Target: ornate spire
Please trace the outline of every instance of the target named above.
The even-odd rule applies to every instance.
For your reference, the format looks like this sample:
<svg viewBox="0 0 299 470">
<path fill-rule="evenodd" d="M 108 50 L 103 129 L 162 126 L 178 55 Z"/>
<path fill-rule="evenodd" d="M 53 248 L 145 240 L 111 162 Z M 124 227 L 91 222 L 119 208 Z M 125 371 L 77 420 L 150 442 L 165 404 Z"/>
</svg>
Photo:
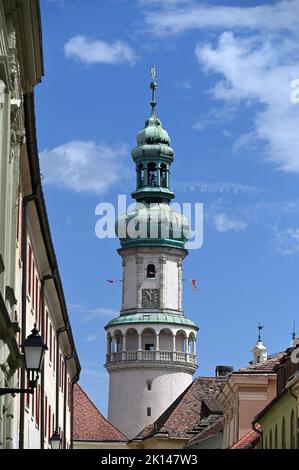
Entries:
<svg viewBox="0 0 299 470">
<path fill-rule="evenodd" d="M 294 343 L 296 339 L 296 328 L 295 319 L 293 322 L 293 329 L 291 335 L 292 339 L 291 346 L 294 346 Z"/>
<path fill-rule="evenodd" d="M 259 334 L 258 332 L 258 342 L 261 342 L 261 330 L 265 327 L 261 325 L 259 321 L 258 327 L 257 325 L 258 330 Z"/>
<path fill-rule="evenodd" d="M 152 91 L 152 95 L 151 106 L 152 107 L 151 116 L 155 115 L 156 99 L 154 98 L 156 98 L 155 94 L 158 87 L 158 85 L 156 81 L 157 75 L 157 70 L 155 66 L 154 66 L 152 67 L 151 68 L 151 72 L 150 70 L 152 80 L 150 84 L 150 87 Z"/>
</svg>

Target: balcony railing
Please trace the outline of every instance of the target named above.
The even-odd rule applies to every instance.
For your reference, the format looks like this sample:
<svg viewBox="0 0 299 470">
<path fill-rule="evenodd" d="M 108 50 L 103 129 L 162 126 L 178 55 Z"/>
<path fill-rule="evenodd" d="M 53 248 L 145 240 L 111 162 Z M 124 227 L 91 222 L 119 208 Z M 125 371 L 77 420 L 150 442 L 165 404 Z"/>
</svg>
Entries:
<svg viewBox="0 0 299 470">
<path fill-rule="evenodd" d="M 139 361 L 154 361 L 165 362 L 169 363 L 172 362 L 187 363 L 191 364 L 196 365 L 196 356 L 193 354 L 185 352 L 173 351 L 164 351 L 160 350 L 154 351 L 140 350 L 138 351 L 133 351 L 113 352 L 106 355 L 107 364 L 113 363 Z"/>
</svg>

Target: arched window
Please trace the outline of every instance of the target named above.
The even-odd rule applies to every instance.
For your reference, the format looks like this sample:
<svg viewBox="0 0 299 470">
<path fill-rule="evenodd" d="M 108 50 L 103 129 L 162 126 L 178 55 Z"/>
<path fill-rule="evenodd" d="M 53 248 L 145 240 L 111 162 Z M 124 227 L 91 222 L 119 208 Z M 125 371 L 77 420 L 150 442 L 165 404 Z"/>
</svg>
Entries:
<svg viewBox="0 0 299 470">
<path fill-rule="evenodd" d="M 167 187 L 167 175 L 166 177 L 167 168 L 165 164 L 163 162 L 160 167 L 160 175 L 161 187 Z"/>
<path fill-rule="evenodd" d="M 282 424 L 282 449 L 286 449 L 286 438 L 285 421 L 285 417 L 283 417 Z"/>
<path fill-rule="evenodd" d="M 278 434 L 277 423 L 275 426 L 275 433 L 274 444 L 274 448 L 277 449 L 278 447 Z"/>
<path fill-rule="evenodd" d="M 148 164 L 148 186 L 156 186 L 157 184 L 157 175 L 156 164 L 151 162 L 151 163 Z"/>
<path fill-rule="evenodd" d="M 139 164 L 138 166 L 137 175 L 138 180 L 137 182 L 137 186 L 139 187 L 143 187 L 144 185 L 144 169 L 143 164 Z"/>
<path fill-rule="evenodd" d="M 292 410 L 290 422 L 290 447 L 291 449 L 295 449 L 296 448 L 295 437 L 295 431 L 294 414 L 294 410 Z"/>
<path fill-rule="evenodd" d="M 157 272 L 154 264 L 149 264 L 147 267 L 147 278 L 155 278 L 156 276 L 156 272 Z"/>
</svg>

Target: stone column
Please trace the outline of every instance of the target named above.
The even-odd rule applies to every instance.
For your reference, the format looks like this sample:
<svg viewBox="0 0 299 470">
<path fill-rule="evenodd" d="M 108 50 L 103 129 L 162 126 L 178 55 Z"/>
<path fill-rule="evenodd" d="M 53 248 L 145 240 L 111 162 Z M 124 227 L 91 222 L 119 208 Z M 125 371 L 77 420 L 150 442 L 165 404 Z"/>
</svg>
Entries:
<svg viewBox="0 0 299 470">
<path fill-rule="evenodd" d="M 156 167 L 156 183 L 158 187 L 159 187 L 161 183 L 160 164 L 161 166 L 160 162 Z"/>
<path fill-rule="evenodd" d="M 168 164 L 166 170 L 165 174 L 166 182 L 166 187 L 169 188 L 169 165 Z"/>
<path fill-rule="evenodd" d="M 144 186 L 148 186 L 148 172 L 147 163 L 145 163 L 144 168 Z"/>
<path fill-rule="evenodd" d="M 137 360 L 141 360 L 142 358 L 142 334 L 140 333 L 138 333 L 138 347 L 137 356 Z"/>
<path fill-rule="evenodd" d="M 162 257 L 159 260 L 159 270 L 160 290 L 160 294 L 159 299 L 160 297 L 159 304 L 160 308 L 163 309 L 165 308 L 165 270 L 166 258 Z"/>
<path fill-rule="evenodd" d="M 156 349 L 155 347 L 156 351 L 156 360 L 159 360 L 160 358 L 160 349 L 159 336 L 159 332 L 156 332 Z"/>
<path fill-rule="evenodd" d="M 126 359 L 126 334 L 123 334 L 122 339 L 123 340 L 122 345 L 122 360 L 125 361 Z"/>
<path fill-rule="evenodd" d="M 172 349 L 173 361 L 177 360 L 176 359 L 176 336 L 177 335 L 173 334 L 173 345 Z"/>
<path fill-rule="evenodd" d="M 178 310 L 181 311 L 182 311 L 182 259 L 179 259 L 178 263 L 177 261 L 178 271 Z"/>
<path fill-rule="evenodd" d="M 136 281 L 137 295 L 137 309 L 138 309 L 142 308 L 142 289 L 141 289 L 143 278 L 142 265 L 143 267 L 143 259 L 141 256 L 137 256 L 136 260 L 137 268 L 137 277 Z"/>
</svg>

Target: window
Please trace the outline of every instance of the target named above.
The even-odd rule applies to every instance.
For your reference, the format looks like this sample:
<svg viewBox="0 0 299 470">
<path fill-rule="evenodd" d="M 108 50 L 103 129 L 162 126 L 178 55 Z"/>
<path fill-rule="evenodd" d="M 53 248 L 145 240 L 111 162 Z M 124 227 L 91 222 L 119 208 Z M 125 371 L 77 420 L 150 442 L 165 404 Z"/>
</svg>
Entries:
<svg viewBox="0 0 299 470">
<path fill-rule="evenodd" d="M 150 391 L 152 390 L 152 381 L 151 380 L 147 380 L 147 390 Z"/>
<path fill-rule="evenodd" d="M 148 166 L 148 186 L 157 186 L 157 175 L 156 164 L 154 163 L 149 163 Z"/>
<path fill-rule="evenodd" d="M 166 167 L 167 166 L 163 163 L 162 162 L 160 169 L 160 174 L 161 186 L 163 187 L 167 187 Z"/>
<path fill-rule="evenodd" d="M 155 348 L 154 344 L 145 344 L 145 351 L 154 351 L 155 349 Z"/>
<path fill-rule="evenodd" d="M 139 164 L 138 167 L 137 175 L 138 179 L 137 186 L 139 187 L 143 187 L 144 185 L 144 168 L 142 164 Z"/>
<path fill-rule="evenodd" d="M 147 416 L 150 417 L 151 415 L 151 407 L 147 407 Z"/>
<path fill-rule="evenodd" d="M 147 278 L 155 278 L 156 276 L 156 272 L 157 272 L 155 268 L 155 265 L 153 264 L 149 264 L 147 267 Z"/>
</svg>

